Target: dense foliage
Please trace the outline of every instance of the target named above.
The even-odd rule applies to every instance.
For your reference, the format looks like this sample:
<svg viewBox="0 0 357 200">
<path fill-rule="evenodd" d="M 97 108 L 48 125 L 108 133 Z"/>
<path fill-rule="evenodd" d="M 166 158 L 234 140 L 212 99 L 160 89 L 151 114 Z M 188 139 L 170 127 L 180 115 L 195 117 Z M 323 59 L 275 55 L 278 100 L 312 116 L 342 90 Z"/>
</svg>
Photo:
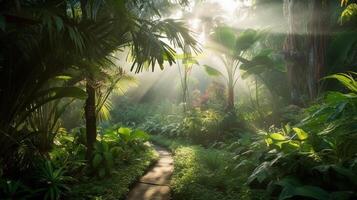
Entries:
<svg viewBox="0 0 357 200">
<path fill-rule="evenodd" d="M 158 158 L 150 142 L 163 146 L 173 152 L 174 170 L 170 185 L 173 199 L 279 199 L 353 200 L 357 198 L 357 49 L 357 0 L 326 1 L 262 0 L 243 1 L 191 0 L 26 0 L 0 1 L 0 199 L 125 199 L 131 187 Z M 158 67 L 163 71 L 153 72 Z"/>
</svg>

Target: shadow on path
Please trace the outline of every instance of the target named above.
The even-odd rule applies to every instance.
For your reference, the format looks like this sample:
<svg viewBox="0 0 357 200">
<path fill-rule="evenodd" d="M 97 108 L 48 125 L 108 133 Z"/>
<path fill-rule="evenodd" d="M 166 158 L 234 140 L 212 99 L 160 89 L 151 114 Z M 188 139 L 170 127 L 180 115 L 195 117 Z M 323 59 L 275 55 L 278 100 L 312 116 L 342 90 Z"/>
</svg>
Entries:
<svg viewBox="0 0 357 200">
<path fill-rule="evenodd" d="M 170 152 L 163 148 L 162 147 L 154 146 L 155 150 L 159 153 L 159 159 L 155 165 L 142 177 L 141 177 L 139 181 L 129 193 L 127 199 L 128 200 L 170 200 L 170 189 L 169 185 L 171 176 L 173 172 L 173 159 Z"/>
</svg>

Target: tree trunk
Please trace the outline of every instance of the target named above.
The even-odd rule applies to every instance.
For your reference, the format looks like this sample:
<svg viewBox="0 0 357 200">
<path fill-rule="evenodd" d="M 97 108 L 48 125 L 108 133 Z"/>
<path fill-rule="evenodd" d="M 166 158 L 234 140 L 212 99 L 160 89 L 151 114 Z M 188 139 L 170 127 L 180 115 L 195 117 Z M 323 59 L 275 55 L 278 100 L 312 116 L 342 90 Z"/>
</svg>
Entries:
<svg viewBox="0 0 357 200">
<path fill-rule="evenodd" d="M 309 27 L 309 38 L 310 36 L 309 44 L 310 42 L 309 60 L 308 85 L 310 98 L 312 99 L 316 98 L 319 92 L 319 88 L 318 81 L 322 78 L 323 74 L 326 57 L 326 49 L 328 37 L 329 27 L 328 29 L 329 19 L 329 5 L 328 1 L 324 0 L 315 0 L 311 2 L 312 12 Z"/>
<path fill-rule="evenodd" d="M 232 112 L 234 111 L 234 86 L 230 84 L 228 86 L 228 90 L 227 105 L 227 111 Z"/>
<path fill-rule="evenodd" d="M 288 23 L 288 29 L 287 36 L 285 41 L 284 48 L 287 69 L 288 81 L 290 89 L 291 103 L 299 105 L 304 104 L 304 100 L 306 99 L 307 89 L 307 67 L 308 63 L 307 56 L 307 42 L 306 21 L 308 17 L 308 4 L 306 1 L 298 0 L 284 0 L 284 13 L 287 19 Z"/>
<path fill-rule="evenodd" d="M 309 1 L 297 0 L 284 0 L 284 12 L 288 22 L 288 32 L 284 46 L 285 56 L 287 63 L 287 68 L 288 80 L 291 91 L 291 97 L 292 103 L 299 105 L 305 105 L 305 100 L 314 100 L 317 96 L 319 88 L 318 82 L 322 76 L 325 60 L 325 54 L 327 39 L 329 15 L 328 2 L 327 0 L 313 0 Z"/>
<path fill-rule="evenodd" d="M 90 160 L 93 153 L 94 145 L 96 141 L 97 132 L 96 131 L 96 116 L 95 95 L 95 89 L 92 84 L 92 80 L 89 78 L 87 78 L 86 87 L 86 91 L 88 96 L 86 100 L 85 106 L 85 110 L 86 130 L 86 140 L 87 138 L 86 147 L 87 147 L 86 158 L 88 160 Z"/>
</svg>

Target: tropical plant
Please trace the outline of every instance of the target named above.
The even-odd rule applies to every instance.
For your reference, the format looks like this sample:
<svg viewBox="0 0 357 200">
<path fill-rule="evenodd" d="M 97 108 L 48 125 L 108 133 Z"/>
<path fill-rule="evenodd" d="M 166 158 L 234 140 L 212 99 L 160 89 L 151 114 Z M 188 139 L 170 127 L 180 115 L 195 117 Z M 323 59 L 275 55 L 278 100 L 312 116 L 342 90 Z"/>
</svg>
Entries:
<svg viewBox="0 0 357 200">
<path fill-rule="evenodd" d="M 156 63 L 162 68 L 165 59 L 171 65 L 175 60 L 174 56 L 175 50 L 162 40 L 161 36 L 166 37 L 171 44 L 186 51 L 192 49 L 196 51 L 195 41 L 191 36 L 188 29 L 180 22 L 168 19 L 162 20 L 155 20 L 151 17 L 144 18 L 139 14 L 135 12 L 137 6 L 142 6 L 141 2 L 137 2 L 132 4 L 125 1 L 114 2 L 110 1 L 102 5 L 101 1 L 94 5 L 99 5 L 99 7 L 110 8 L 107 12 L 98 12 L 102 15 L 96 13 L 101 10 L 86 1 L 81 1 L 82 19 L 81 24 L 91 21 L 95 23 L 101 20 L 109 21 L 115 23 L 109 24 L 108 37 L 104 37 L 107 46 L 100 51 L 93 52 L 92 48 L 88 48 L 90 57 L 89 60 L 93 60 L 93 57 L 99 59 L 95 62 L 85 63 L 95 68 L 103 67 L 101 61 L 106 60 L 114 50 L 123 50 L 125 47 L 130 46 L 133 60 L 132 71 L 136 65 L 137 67 L 135 71 L 137 73 L 143 70 L 144 64 L 150 64 L 153 70 Z M 85 112 L 87 136 L 87 150 L 88 148 L 87 159 L 92 154 L 93 146 L 96 139 L 96 108 L 95 85 L 96 81 L 92 74 L 88 74 L 86 85 L 88 96 L 85 107 Z M 92 9 L 92 12 L 87 12 L 87 8 Z M 113 15 L 116 20 L 112 21 Z M 101 19 L 95 18 L 98 15 Z"/>
<path fill-rule="evenodd" d="M 353 189 L 357 184 L 355 180 L 357 175 L 355 164 L 354 165 L 357 146 L 352 142 L 356 139 L 356 118 L 354 114 L 356 111 L 356 82 L 353 76 L 354 72 L 348 74 L 337 74 L 326 77 L 326 79 L 336 79 L 342 83 L 352 93 L 345 94 L 338 92 L 329 92 L 321 103 L 308 109 L 308 116 L 293 128 L 287 125 L 280 130 L 267 134 L 265 141 L 269 148 L 262 162 L 255 169 L 247 181 L 252 188 L 266 188 L 273 195 L 274 191 L 280 199 L 287 199 L 295 197 L 303 197 L 317 199 L 353 199 L 357 195 Z"/>
<path fill-rule="evenodd" d="M 27 120 L 28 125 L 30 130 L 36 134 L 33 138 L 34 144 L 39 151 L 42 155 L 46 156 L 51 149 L 53 144 L 54 139 L 60 130 L 60 118 L 63 113 L 69 104 L 70 104 L 75 100 L 70 100 L 66 102 L 60 100 L 56 100 L 41 106 L 31 113 Z"/>
<path fill-rule="evenodd" d="M 119 144 L 126 145 L 131 145 L 140 144 L 148 140 L 149 139 L 149 135 L 145 132 L 141 130 L 128 128 L 129 127 L 122 127 L 118 128 L 113 129 L 115 130 L 110 129 L 105 132 L 104 131 L 103 138 L 108 139 L 112 141 L 118 142 Z"/>
<path fill-rule="evenodd" d="M 113 153 L 118 147 L 116 147 L 110 148 L 108 143 L 105 141 L 99 141 L 95 143 L 94 156 L 92 160 L 92 167 L 96 170 L 97 174 L 100 178 L 102 178 L 107 175 L 110 175 L 111 172 L 113 167 L 114 160 Z"/>
<path fill-rule="evenodd" d="M 44 199 L 57 200 L 64 196 L 64 195 L 70 191 L 70 189 L 68 183 L 75 181 L 72 177 L 68 176 L 65 175 L 66 171 L 65 170 L 60 168 L 56 169 L 54 167 L 50 160 L 48 160 L 43 163 L 39 167 L 36 177 L 39 181 L 39 192 L 45 194 L 43 195 Z"/>
<path fill-rule="evenodd" d="M 246 58 L 243 57 L 246 56 L 248 50 L 258 41 L 261 36 L 261 34 L 257 31 L 249 29 L 241 32 L 237 35 L 236 33 L 237 31 L 230 27 L 224 26 L 220 26 L 222 27 L 217 27 L 212 35 L 212 39 L 217 45 L 211 48 L 219 53 L 218 54 L 224 65 L 226 72 L 219 71 L 217 67 L 212 67 L 205 64 L 205 69 L 208 75 L 215 76 L 219 76 L 224 77 L 225 81 L 226 81 L 228 94 L 227 99 L 227 110 L 232 111 L 234 108 L 234 89 L 237 82 L 239 78 L 238 74 L 240 66 L 242 63 L 246 62 Z"/>
<path fill-rule="evenodd" d="M 182 100 L 183 108 L 184 112 L 186 112 L 190 106 L 189 103 L 189 81 L 190 77 L 189 76 L 192 70 L 193 66 L 198 64 L 198 62 L 192 55 L 188 55 L 184 54 L 182 59 L 182 63 L 180 66 L 180 62 L 177 62 L 178 69 L 179 71 L 181 88 L 182 90 Z M 180 58 L 179 55 L 178 58 Z M 182 68 L 181 66 L 182 64 Z"/>
</svg>

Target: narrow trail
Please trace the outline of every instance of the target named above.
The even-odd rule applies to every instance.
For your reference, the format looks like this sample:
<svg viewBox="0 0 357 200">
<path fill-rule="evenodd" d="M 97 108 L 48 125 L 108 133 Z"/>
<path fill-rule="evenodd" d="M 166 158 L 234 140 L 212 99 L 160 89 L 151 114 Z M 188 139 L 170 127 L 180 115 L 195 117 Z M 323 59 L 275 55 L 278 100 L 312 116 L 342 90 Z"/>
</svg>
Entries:
<svg viewBox="0 0 357 200">
<path fill-rule="evenodd" d="M 170 200 L 170 189 L 169 185 L 171 176 L 173 172 L 173 159 L 170 152 L 162 147 L 154 146 L 155 150 L 159 153 L 159 159 L 155 165 L 142 177 L 141 177 L 139 181 L 129 193 L 127 199 L 128 200 Z"/>
</svg>

